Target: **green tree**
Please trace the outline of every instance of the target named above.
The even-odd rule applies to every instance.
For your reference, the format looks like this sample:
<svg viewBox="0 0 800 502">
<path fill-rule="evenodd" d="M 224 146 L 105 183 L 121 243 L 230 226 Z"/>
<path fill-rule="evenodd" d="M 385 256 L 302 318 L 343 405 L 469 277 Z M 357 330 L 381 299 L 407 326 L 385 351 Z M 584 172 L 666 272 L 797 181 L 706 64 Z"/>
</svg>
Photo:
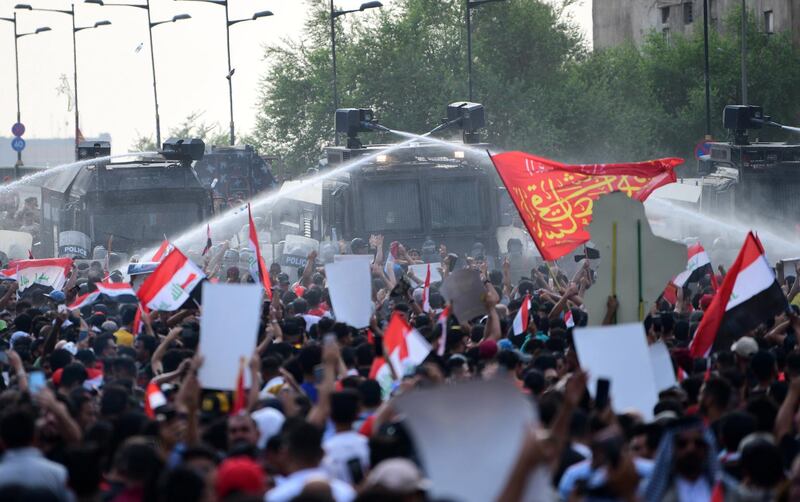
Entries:
<svg viewBox="0 0 800 502">
<path fill-rule="evenodd" d="M 427 131 L 439 124 L 446 104 L 466 99 L 467 93 L 465 34 L 462 0 L 403 0 L 394 3 L 393 8 L 351 16 L 337 22 L 337 61 L 340 107 L 371 107 L 385 124 L 396 129 L 419 133 Z M 558 107 L 537 97 L 560 85 L 558 74 L 565 74 L 564 60 L 584 53 L 583 43 L 575 27 L 561 18 L 553 7 L 535 0 L 510 0 L 474 13 L 474 71 L 478 101 L 485 96 L 490 118 L 491 139 L 504 146 L 525 140 L 519 147 L 533 147 L 556 142 L 547 140 L 548 123 L 532 119 L 536 109 L 526 115 L 528 104 L 537 103 L 551 118 Z M 267 57 L 273 64 L 262 83 L 258 120 L 254 136 L 263 150 L 283 156 L 288 166 L 300 172 L 318 161 L 324 145 L 331 143 L 333 116 L 330 47 L 327 3 L 322 0 L 311 0 L 313 12 L 303 39 L 267 49 Z M 507 47 L 528 47 L 515 57 L 507 55 Z M 541 69 L 554 73 L 546 78 L 537 75 Z M 492 45 L 492 40 L 505 45 Z"/>
<path fill-rule="evenodd" d="M 691 156 L 694 144 L 703 137 L 705 126 L 702 32 L 666 39 L 654 32 L 639 49 L 631 44 L 590 52 L 577 27 L 563 13 L 570 0 L 554 5 L 540 0 L 508 0 L 473 10 L 473 65 L 475 100 L 487 105 L 486 139 L 501 148 L 525 150 L 572 162 L 603 162 L 640 160 L 661 156 Z M 439 123 L 447 103 L 467 99 L 466 49 L 463 0 L 398 0 L 388 8 L 337 19 L 337 59 L 340 107 L 371 107 L 386 126 L 421 134 Z M 272 63 L 261 84 L 257 124 L 252 136 L 261 150 L 284 157 L 289 172 L 300 173 L 317 164 L 324 146 L 332 143 L 333 101 L 327 0 L 308 0 L 313 13 L 302 39 L 288 41 L 267 49 L 266 58 Z M 747 30 L 751 103 L 762 104 L 767 112 L 788 123 L 796 123 L 800 109 L 800 54 L 786 34 L 764 35 L 752 20 Z M 713 136 L 718 139 L 727 138 L 720 122 L 723 106 L 739 102 L 739 12 L 734 10 L 726 17 L 723 33 L 711 32 L 711 63 Z M 369 134 L 363 139 L 396 141 L 383 135 Z M 760 138 L 775 138 L 783 135 L 764 131 Z"/>
</svg>

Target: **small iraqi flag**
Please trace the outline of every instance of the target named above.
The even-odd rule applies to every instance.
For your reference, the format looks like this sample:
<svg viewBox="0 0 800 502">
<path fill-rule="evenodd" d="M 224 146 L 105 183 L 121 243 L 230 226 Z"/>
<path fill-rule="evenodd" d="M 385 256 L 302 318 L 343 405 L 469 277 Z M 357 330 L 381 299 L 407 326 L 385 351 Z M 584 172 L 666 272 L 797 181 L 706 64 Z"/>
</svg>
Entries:
<svg viewBox="0 0 800 502">
<path fill-rule="evenodd" d="M 145 392 L 144 406 L 146 415 L 151 419 L 155 419 L 155 410 L 160 407 L 168 403 L 167 399 L 161 390 L 159 385 L 152 381 L 147 386 Z"/>
<path fill-rule="evenodd" d="M 696 244 L 688 248 L 688 260 L 686 269 L 673 279 L 673 283 L 678 287 L 684 287 L 686 284 L 698 282 L 706 273 L 711 276 L 712 285 L 715 291 L 718 289 L 716 278 L 713 272 L 713 268 L 711 264 L 710 258 L 704 249 L 701 244 Z"/>
<path fill-rule="evenodd" d="M 208 252 L 212 246 L 211 233 L 210 228 L 210 224 L 207 224 L 207 240 L 204 248 L 202 252 L 202 256 L 205 256 Z"/>
<path fill-rule="evenodd" d="M 177 310 L 188 299 L 191 292 L 206 276 L 201 270 L 178 249 L 173 249 L 143 283 L 138 290 L 137 295 L 142 305 L 150 310 Z"/>
<path fill-rule="evenodd" d="M 696 334 L 689 347 L 690 355 L 695 358 L 707 357 L 715 343 L 720 347 L 729 347 L 732 341 L 785 310 L 787 306 L 787 301 L 766 258 L 762 244 L 751 231 L 747 236 L 739 254 L 730 269 L 697 328 Z"/>
<path fill-rule="evenodd" d="M 438 317 L 437 323 L 440 327 L 441 332 L 439 340 L 439 344 L 437 348 L 437 354 L 442 357 L 445 353 L 447 340 L 447 326 L 449 317 L 451 313 L 451 309 L 448 304 Z"/>
<path fill-rule="evenodd" d="M 427 270 L 426 277 L 424 282 L 422 300 L 422 307 L 424 312 L 431 312 L 430 299 L 430 291 L 431 275 L 431 271 L 430 264 L 427 264 Z"/>
<path fill-rule="evenodd" d="M 529 312 L 531 305 L 531 298 L 529 293 L 524 298 L 521 306 L 517 313 L 513 322 L 513 329 L 514 335 L 520 335 L 526 332 L 528 328 L 529 316 Z"/>
<path fill-rule="evenodd" d="M 252 215 L 250 206 L 248 203 L 249 232 L 248 230 L 248 244 L 252 254 L 249 265 L 249 270 L 252 278 L 261 284 L 268 298 L 272 300 L 272 286 L 269 274 L 268 269 L 261 253 L 258 238 L 257 232 Z M 297 295 L 302 297 L 302 294 Z"/>
</svg>

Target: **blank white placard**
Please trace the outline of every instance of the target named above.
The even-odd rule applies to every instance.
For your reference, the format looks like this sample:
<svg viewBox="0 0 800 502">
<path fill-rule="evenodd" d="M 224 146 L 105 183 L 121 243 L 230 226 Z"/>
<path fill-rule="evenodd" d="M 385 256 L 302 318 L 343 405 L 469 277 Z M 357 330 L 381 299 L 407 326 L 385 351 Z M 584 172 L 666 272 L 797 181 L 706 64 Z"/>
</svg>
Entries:
<svg viewBox="0 0 800 502">
<path fill-rule="evenodd" d="M 205 281 L 202 292 L 202 310 L 199 352 L 204 356 L 204 365 L 199 369 L 198 377 L 203 388 L 223 390 L 235 390 L 241 359 L 248 363 L 256 347 L 262 297 L 262 285 L 224 284 L 215 284 Z M 250 378 L 249 371 L 245 370 L 245 386 L 249 387 Z"/>
<path fill-rule="evenodd" d="M 337 321 L 347 324 L 356 328 L 363 328 L 369 326 L 373 309 L 371 291 L 371 282 L 370 263 L 363 259 L 351 259 L 325 264 L 325 270 L 328 288 L 334 313 Z"/>
<path fill-rule="evenodd" d="M 677 385 L 674 368 L 672 362 L 667 346 L 662 342 L 657 342 L 649 346 L 649 351 L 655 379 L 656 389 L 659 392 L 668 389 Z"/>
<path fill-rule="evenodd" d="M 589 391 L 594 394 L 597 378 L 605 378 L 610 380 L 610 394 L 614 411 L 620 413 L 634 410 L 638 412 L 648 421 L 653 418 L 653 409 L 657 401 L 657 390 L 649 351 L 643 326 L 639 322 L 619 325 L 596 327 L 576 328 L 574 332 L 574 343 L 580 365 L 590 376 Z"/>
</svg>

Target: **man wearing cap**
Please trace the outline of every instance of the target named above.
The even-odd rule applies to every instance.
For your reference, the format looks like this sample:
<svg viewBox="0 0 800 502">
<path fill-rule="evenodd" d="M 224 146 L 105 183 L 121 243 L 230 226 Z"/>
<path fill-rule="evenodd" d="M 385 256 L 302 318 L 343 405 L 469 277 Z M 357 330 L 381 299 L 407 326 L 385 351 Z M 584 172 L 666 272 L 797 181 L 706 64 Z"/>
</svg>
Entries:
<svg viewBox="0 0 800 502">
<path fill-rule="evenodd" d="M 64 292 L 57 290 L 55 290 L 43 296 L 47 297 L 56 305 L 63 304 L 66 300 L 66 296 Z"/>
<path fill-rule="evenodd" d="M 364 484 L 365 493 L 371 493 L 388 497 L 402 497 L 403 502 L 422 502 L 427 500 L 426 492 L 430 487 L 430 481 L 423 476 L 419 468 L 410 460 L 403 458 L 390 458 L 380 463 L 371 471 Z"/>
<path fill-rule="evenodd" d="M 250 495 L 262 497 L 266 489 L 266 481 L 264 473 L 260 466 L 255 461 L 248 457 L 244 456 L 237 456 L 225 460 L 219 465 L 216 475 L 215 490 L 219 501 L 233 495 Z"/>
<path fill-rule="evenodd" d="M 279 286 L 282 294 L 288 292 L 290 287 L 291 282 L 288 274 L 284 273 L 279 273 L 277 276 Z"/>
<path fill-rule="evenodd" d="M 355 255 L 364 255 L 369 254 L 369 245 L 364 239 L 356 237 L 351 241 L 350 245 L 351 253 Z"/>
<path fill-rule="evenodd" d="M 759 349 L 758 344 L 754 338 L 748 336 L 744 336 L 732 344 L 731 351 L 735 354 L 737 367 L 744 374 L 746 374 L 750 363 L 750 359 Z"/>
</svg>

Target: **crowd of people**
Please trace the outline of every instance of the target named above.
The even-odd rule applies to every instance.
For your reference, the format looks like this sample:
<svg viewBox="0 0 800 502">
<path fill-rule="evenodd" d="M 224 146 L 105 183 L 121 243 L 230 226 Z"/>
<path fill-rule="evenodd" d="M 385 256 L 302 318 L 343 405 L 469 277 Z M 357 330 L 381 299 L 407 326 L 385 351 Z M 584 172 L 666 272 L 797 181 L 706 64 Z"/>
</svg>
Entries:
<svg viewBox="0 0 800 502">
<path fill-rule="evenodd" d="M 64 307 L 105 279 L 102 265 L 78 268 L 63 291 L 19 293 L 16 281 L 0 281 L 0 389 L 0 501 L 263 501 L 271 502 L 428 501 L 442 492 L 421 463 L 413 436 L 393 405 L 400 395 L 477 379 L 507 379 L 537 408 L 540 423 L 527 433 L 505 478 L 484 480 L 497 486 L 497 500 L 741 501 L 800 500 L 800 356 L 796 334 L 800 332 L 800 310 L 795 307 L 707 358 L 692 359 L 687 348 L 714 292 L 709 275 L 681 290 L 675 305 L 662 298 L 643 322 L 649 342 L 664 341 L 682 378 L 678 386 L 662 391 L 649 422 L 638 409 L 615 413 L 612 399 L 592 399 L 572 342 L 572 331 L 595 315 L 612 324 L 618 300 L 610 296 L 606 312 L 585 312 L 582 297 L 595 280 L 590 261 L 585 259 L 569 274 L 553 265 L 539 264 L 518 278 L 512 271 L 513 256 L 494 268 L 479 251 L 464 257 L 440 248 L 441 276 L 464 266 L 478 271 L 484 284 L 485 313 L 473 319 L 439 318 L 446 305 L 436 280 L 423 300 L 423 279 L 410 272 L 410 265 L 424 262 L 420 252 L 375 236 L 347 243 L 348 253 L 374 255 L 372 268 L 374 316 L 368 329 L 356 329 L 335 320 L 323 269 L 312 251 L 304 269 L 286 270 L 275 262 L 268 268 L 274 288 L 270 300 L 265 295 L 257 344 L 247 367 L 251 384 L 245 395 L 204 388 L 197 375 L 204 362 L 200 324 L 202 305 L 186 304 L 179 311 L 143 313 L 139 329 L 136 304 L 106 302 L 72 310 Z M 374 377 L 374 361 L 384 355 L 384 328 L 398 314 L 432 345 L 429 357 L 386 389 Z M 224 265 L 226 248 L 220 248 L 205 264 L 208 273 L 227 282 L 256 282 L 238 267 Z M 547 468 L 551 487 L 532 497 L 525 489 L 534 471 Z M 528 295 L 532 299 L 526 331 L 514 334 L 513 322 Z M 795 275 L 787 275 L 782 286 L 790 304 L 800 298 Z M 463 472 L 465 479 L 482 473 Z"/>
</svg>

